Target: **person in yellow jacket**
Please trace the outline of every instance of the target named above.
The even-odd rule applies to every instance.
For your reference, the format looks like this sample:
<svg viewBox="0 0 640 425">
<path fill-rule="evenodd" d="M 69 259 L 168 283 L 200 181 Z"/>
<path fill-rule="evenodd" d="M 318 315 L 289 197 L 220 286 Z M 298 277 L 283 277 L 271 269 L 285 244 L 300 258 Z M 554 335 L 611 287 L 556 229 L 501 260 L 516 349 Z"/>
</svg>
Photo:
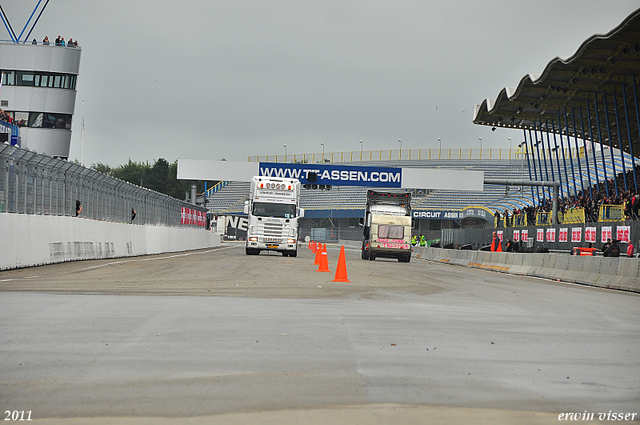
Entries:
<svg viewBox="0 0 640 425">
<path fill-rule="evenodd" d="M 425 236 L 421 234 L 419 237 L 419 241 L 420 247 L 425 247 L 426 245 L 426 241 Z"/>
<path fill-rule="evenodd" d="M 417 240 L 417 236 L 416 235 L 412 235 L 411 240 L 411 242 L 412 246 L 416 246 L 418 242 Z"/>
</svg>

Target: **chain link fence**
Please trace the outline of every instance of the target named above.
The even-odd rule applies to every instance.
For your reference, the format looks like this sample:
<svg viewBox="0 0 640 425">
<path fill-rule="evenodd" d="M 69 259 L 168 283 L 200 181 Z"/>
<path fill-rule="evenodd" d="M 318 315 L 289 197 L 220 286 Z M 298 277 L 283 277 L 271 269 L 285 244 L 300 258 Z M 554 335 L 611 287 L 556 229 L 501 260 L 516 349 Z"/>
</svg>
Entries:
<svg viewBox="0 0 640 425">
<path fill-rule="evenodd" d="M 77 164 L 6 144 L 0 144 L 0 162 L 2 166 L 0 173 L 0 213 L 9 213 L 72 216 L 76 216 L 77 205 L 83 206 L 78 216 L 91 219 L 114 222 L 177 227 L 197 227 L 204 224 L 192 224 L 183 217 L 183 208 L 206 213 L 206 209 L 171 197 L 109 176 Z"/>
</svg>

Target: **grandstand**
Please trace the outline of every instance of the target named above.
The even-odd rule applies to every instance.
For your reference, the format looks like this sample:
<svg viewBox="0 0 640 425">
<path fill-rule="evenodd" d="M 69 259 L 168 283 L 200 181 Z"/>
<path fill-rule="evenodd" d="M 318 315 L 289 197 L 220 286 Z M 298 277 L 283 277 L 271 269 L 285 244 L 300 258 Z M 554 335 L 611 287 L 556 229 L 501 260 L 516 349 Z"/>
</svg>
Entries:
<svg viewBox="0 0 640 425">
<path fill-rule="evenodd" d="M 528 178 L 528 174 L 525 175 L 526 166 L 522 160 L 512 160 L 498 159 L 494 160 L 464 159 L 399 160 L 359 161 L 351 165 L 417 168 L 442 168 L 473 171 L 485 171 L 485 178 L 518 179 Z M 307 211 L 306 215 L 312 217 L 330 216 L 335 217 L 361 217 L 366 201 L 366 192 L 369 188 L 350 186 L 335 186 L 328 190 L 304 190 L 301 196 L 301 206 Z M 460 196 L 460 192 L 448 191 L 431 191 L 413 190 L 413 208 L 461 209 L 471 204 L 485 206 L 497 203 L 494 208 L 503 207 L 502 205 L 525 205 L 527 201 L 511 194 L 505 203 L 505 188 L 497 186 L 487 186 L 485 192 L 465 192 L 465 196 Z M 225 186 L 208 196 L 208 210 L 216 215 L 231 214 L 242 214 L 244 203 L 249 191 L 249 182 L 229 182 Z"/>
<path fill-rule="evenodd" d="M 390 153 L 388 159 L 366 160 L 351 160 L 352 155 L 326 153 L 327 157 L 360 166 L 380 166 L 414 168 L 448 169 L 484 172 L 485 179 L 536 180 L 560 181 L 562 196 L 573 195 L 576 191 L 588 190 L 589 181 L 593 184 L 613 178 L 615 168 L 617 174 L 623 169 L 621 152 L 614 149 L 613 154 L 607 146 L 604 151 L 590 152 L 584 149 L 565 152 L 565 158 L 572 158 L 572 168 L 568 159 L 563 161 L 561 155 L 551 151 L 541 151 L 539 156 L 530 154 L 528 159 L 524 150 L 517 150 L 516 154 L 478 155 L 463 158 L 450 152 L 459 150 L 445 150 L 445 154 L 429 155 L 429 159 L 397 159 L 404 156 L 400 151 L 394 158 Z M 427 182 L 425 190 L 418 189 L 412 190 L 412 210 L 417 211 L 450 211 L 461 210 L 470 206 L 481 207 L 492 212 L 517 209 L 538 205 L 551 197 L 550 189 L 526 187 L 509 187 L 494 185 L 484 185 L 484 191 L 429 190 Z M 366 187 L 346 186 L 334 186 L 329 190 L 303 190 L 301 197 L 301 207 L 305 209 L 305 218 L 318 221 L 324 218 L 331 218 L 333 222 L 361 217 L 366 203 Z M 208 193 L 208 211 L 215 215 L 242 215 L 244 203 L 249 191 L 249 182 L 225 182 Z M 454 226 L 451 220 L 442 220 L 437 227 L 442 228 L 461 225 L 460 219 Z M 626 170 L 631 168 L 631 157 L 625 153 L 624 160 Z M 363 158 L 379 157 L 368 152 Z M 485 221 L 490 222 L 492 216 L 486 216 Z M 470 224 L 482 224 L 473 220 Z"/>
</svg>

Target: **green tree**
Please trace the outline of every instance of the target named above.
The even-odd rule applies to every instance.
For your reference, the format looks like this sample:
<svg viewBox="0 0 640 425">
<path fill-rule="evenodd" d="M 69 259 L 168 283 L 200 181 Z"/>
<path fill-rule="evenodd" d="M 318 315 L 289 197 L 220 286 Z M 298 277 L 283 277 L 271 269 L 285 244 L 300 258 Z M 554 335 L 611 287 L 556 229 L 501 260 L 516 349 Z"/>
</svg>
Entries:
<svg viewBox="0 0 640 425">
<path fill-rule="evenodd" d="M 114 168 L 112 176 L 136 185 L 145 186 L 147 169 L 149 168 L 148 164 L 134 162 L 129 159 L 128 163 Z"/>
<path fill-rule="evenodd" d="M 104 174 L 112 176 L 113 169 L 109 166 L 100 162 L 96 163 L 91 164 L 90 168 L 95 170 Z"/>
<path fill-rule="evenodd" d="M 146 173 L 147 182 L 148 183 L 144 186 L 155 191 L 167 194 L 168 191 L 169 169 L 170 164 L 164 158 L 160 158 L 155 161 L 152 167 L 148 169 Z"/>
<path fill-rule="evenodd" d="M 185 194 L 190 194 L 191 188 L 191 181 L 177 179 L 177 160 L 172 163 L 163 158 L 159 158 L 151 165 L 147 162 L 133 162 L 130 158 L 127 164 L 114 167 L 101 163 L 95 163 L 90 166 L 97 171 L 115 177 L 133 184 L 142 186 L 170 196 L 180 200 L 185 199 Z M 196 188 L 198 193 L 204 192 L 205 181 L 197 181 Z M 207 181 L 207 188 L 210 188 L 219 182 L 216 181 Z"/>
</svg>

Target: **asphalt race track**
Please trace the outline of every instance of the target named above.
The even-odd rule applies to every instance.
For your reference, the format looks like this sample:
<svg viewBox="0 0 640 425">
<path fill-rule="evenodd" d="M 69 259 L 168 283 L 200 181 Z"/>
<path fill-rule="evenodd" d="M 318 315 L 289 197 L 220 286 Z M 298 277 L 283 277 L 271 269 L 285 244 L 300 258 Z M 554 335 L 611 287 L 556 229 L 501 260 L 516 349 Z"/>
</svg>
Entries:
<svg viewBox="0 0 640 425">
<path fill-rule="evenodd" d="M 349 283 L 332 282 L 339 250 L 329 247 L 329 273 L 315 272 L 314 255 L 304 247 L 296 259 L 268 253 L 246 257 L 242 244 L 226 243 L 221 248 L 164 255 L 79 262 L 0 272 L 0 406 L 4 419 L 14 411 L 28 411 L 34 424 L 436 424 L 561 424 L 560 414 L 594 414 L 594 420 L 579 423 L 602 423 L 597 414 L 624 414 L 638 422 L 640 410 L 640 295 L 411 259 L 408 264 L 390 260 L 362 261 L 358 250 L 346 250 Z"/>
</svg>

